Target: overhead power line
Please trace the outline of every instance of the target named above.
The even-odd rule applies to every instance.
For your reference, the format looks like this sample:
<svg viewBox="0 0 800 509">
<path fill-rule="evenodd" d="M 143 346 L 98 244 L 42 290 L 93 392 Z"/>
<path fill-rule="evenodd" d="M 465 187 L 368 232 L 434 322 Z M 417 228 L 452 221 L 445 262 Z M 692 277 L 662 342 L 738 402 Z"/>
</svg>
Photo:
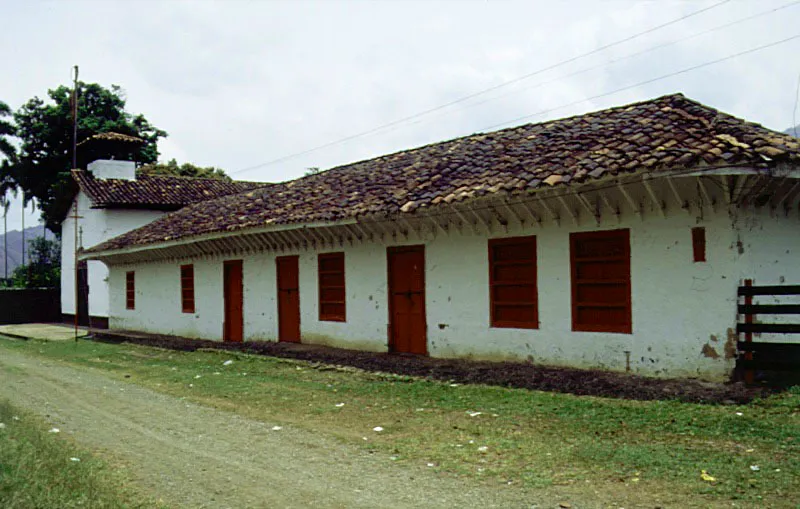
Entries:
<svg viewBox="0 0 800 509">
<path fill-rule="evenodd" d="M 479 129 L 479 131 L 486 131 L 496 129 L 514 123 L 529 119 L 536 116 L 548 113 L 595 99 L 604 97 L 637 87 L 686 73 L 748 54 L 767 49 L 800 38 L 800 33 L 791 37 L 753 48 L 717 59 L 689 67 L 653 78 L 638 82 L 606 92 L 555 107 L 543 110 L 530 114 L 514 118 L 504 122 Z"/>
<path fill-rule="evenodd" d="M 607 67 L 620 62 L 671 46 L 724 29 L 767 15 L 773 14 L 784 9 L 800 4 L 800 0 L 796 0 L 787 4 L 742 18 L 668 42 L 654 46 L 586 68 L 567 74 L 561 75 L 546 81 L 542 81 L 526 87 L 468 104 L 456 110 L 439 112 L 439 116 L 461 111 L 512 95 L 532 90 L 572 77 L 587 73 L 591 71 Z M 430 117 L 424 120 L 419 120 L 407 125 L 417 125 L 422 122 L 429 121 Z M 395 126 L 390 132 L 402 127 Z"/>
<path fill-rule="evenodd" d="M 732 0 L 723 0 L 714 4 L 637 33 L 570 58 L 545 67 L 502 83 L 498 84 L 410 116 L 404 117 L 388 123 L 311 148 L 266 162 L 231 172 L 233 174 L 249 171 L 281 162 L 367 135 L 404 122 L 415 119 L 493 91 L 527 79 L 550 70 L 555 69 L 584 58 L 636 39 L 716 8 L 730 2 Z"/>
</svg>

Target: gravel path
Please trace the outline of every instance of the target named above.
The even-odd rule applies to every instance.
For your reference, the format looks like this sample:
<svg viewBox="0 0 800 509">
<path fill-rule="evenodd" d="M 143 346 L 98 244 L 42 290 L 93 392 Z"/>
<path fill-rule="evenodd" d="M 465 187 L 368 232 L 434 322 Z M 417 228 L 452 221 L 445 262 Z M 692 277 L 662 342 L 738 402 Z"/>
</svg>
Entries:
<svg viewBox="0 0 800 509">
<path fill-rule="evenodd" d="M 380 455 L 372 455 L 311 432 L 287 427 L 273 432 L 273 424 L 250 420 L 110 378 L 90 368 L 77 368 L 50 361 L 43 361 L 4 349 L 0 361 L 0 398 L 38 413 L 86 448 L 102 451 L 117 461 L 129 466 L 128 473 L 139 486 L 173 506 L 199 508 L 207 507 L 332 508 L 430 508 L 483 507 L 528 508 L 535 504 L 519 488 L 482 486 L 412 466 L 399 466 Z"/>
</svg>

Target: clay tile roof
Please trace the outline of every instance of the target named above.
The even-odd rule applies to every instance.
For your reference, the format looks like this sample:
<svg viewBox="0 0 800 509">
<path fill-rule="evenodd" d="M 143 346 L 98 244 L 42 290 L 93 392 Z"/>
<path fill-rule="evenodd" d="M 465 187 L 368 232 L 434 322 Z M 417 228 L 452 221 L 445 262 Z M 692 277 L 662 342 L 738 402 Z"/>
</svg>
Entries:
<svg viewBox="0 0 800 509">
<path fill-rule="evenodd" d="M 557 120 L 477 134 L 332 168 L 324 172 L 245 193 L 191 205 L 89 250 L 95 252 L 156 243 L 213 232 L 234 231 L 273 224 L 326 222 L 371 215 L 393 215 L 496 193 L 515 194 L 638 172 L 688 171 L 711 165 L 765 167 L 782 162 L 800 163 L 800 145 L 796 139 L 717 111 L 676 93 L 651 100 Z"/>
<path fill-rule="evenodd" d="M 101 133 L 88 137 L 76 145 L 79 146 L 94 140 L 106 140 L 111 141 L 144 144 L 144 140 L 138 137 L 112 132 L 105 133 Z"/>
<path fill-rule="evenodd" d="M 219 179 L 194 178 L 171 176 L 137 175 L 136 180 L 108 179 L 95 178 L 89 171 L 73 170 L 72 174 L 79 187 L 91 200 L 93 207 L 100 208 L 140 208 L 158 210 L 176 210 L 186 205 L 210 200 L 251 190 L 270 185 L 266 183 L 234 181 L 227 181 Z"/>
</svg>

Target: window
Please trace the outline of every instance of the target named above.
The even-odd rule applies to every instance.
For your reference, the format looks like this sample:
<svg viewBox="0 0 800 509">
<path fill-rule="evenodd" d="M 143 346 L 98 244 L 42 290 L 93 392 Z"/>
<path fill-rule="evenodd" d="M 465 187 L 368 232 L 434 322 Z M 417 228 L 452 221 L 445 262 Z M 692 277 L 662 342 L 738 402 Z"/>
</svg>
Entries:
<svg viewBox="0 0 800 509">
<path fill-rule="evenodd" d="M 628 229 L 619 230 L 582 233 L 571 233 L 570 241 L 572 296 L 572 319 L 574 331 L 586 331 L 632 333 L 631 316 L 630 247 Z"/>
<path fill-rule="evenodd" d="M 706 262 L 706 244 L 705 227 L 696 227 L 691 230 L 692 235 L 693 257 L 694 262 Z"/>
<path fill-rule="evenodd" d="M 126 309 L 135 309 L 135 271 L 127 271 L 126 274 Z"/>
<path fill-rule="evenodd" d="M 492 327 L 538 329 L 537 267 L 536 262 L 536 236 L 489 239 L 490 295 L 490 322 Z"/>
<path fill-rule="evenodd" d="M 319 299 L 319 320 L 324 321 L 337 321 L 342 322 L 346 321 L 344 253 L 328 253 L 318 255 Z"/>
<path fill-rule="evenodd" d="M 180 266 L 181 290 L 181 298 L 182 312 L 187 313 L 195 313 L 194 275 L 193 265 L 189 264 Z"/>
</svg>

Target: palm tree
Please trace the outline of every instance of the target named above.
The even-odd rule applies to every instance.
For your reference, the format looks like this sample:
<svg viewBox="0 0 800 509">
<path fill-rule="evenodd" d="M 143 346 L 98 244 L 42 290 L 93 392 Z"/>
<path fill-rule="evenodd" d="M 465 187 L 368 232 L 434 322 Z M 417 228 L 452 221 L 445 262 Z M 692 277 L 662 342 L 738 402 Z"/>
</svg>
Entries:
<svg viewBox="0 0 800 509">
<path fill-rule="evenodd" d="M 0 206 L 3 210 L 4 236 L 4 279 L 8 279 L 7 215 L 10 204 L 8 197 L 8 192 L 11 191 L 15 194 L 16 188 L 11 177 L 12 165 L 16 157 L 16 151 L 14 147 L 7 138 L 13 136 L 16 131 L 14 125 L 9 121 L 4 118 L 11 116 L 11 108 L 5 103 L 0 100 L 0 157 L 0 190 Z"/>
<path fill-rule="evenodd" d="M 8 264 L 7 227 L 7 216 L 10 205 L 10 201 L 9 201 L 6 193 L 4 192 L 2 197 L 0 197 L 0 206 L 3 210 L 3 216 L 4 234 L 3 238 L 4 256 L 4 279 L 7 280 L 8 278 Z"/>
<path fill-rule="evenodd" d="M 5 156 L 2 158 L 10 162 L 14 160 L 16 153 L 14 147 L 7 138 L 14 135 L 16 131 L 14 125 L 8 120 L 3 119 L 11 115 L 11 108 L 5 103 L 0 100 L 0 155 Z"/>
</svg>

